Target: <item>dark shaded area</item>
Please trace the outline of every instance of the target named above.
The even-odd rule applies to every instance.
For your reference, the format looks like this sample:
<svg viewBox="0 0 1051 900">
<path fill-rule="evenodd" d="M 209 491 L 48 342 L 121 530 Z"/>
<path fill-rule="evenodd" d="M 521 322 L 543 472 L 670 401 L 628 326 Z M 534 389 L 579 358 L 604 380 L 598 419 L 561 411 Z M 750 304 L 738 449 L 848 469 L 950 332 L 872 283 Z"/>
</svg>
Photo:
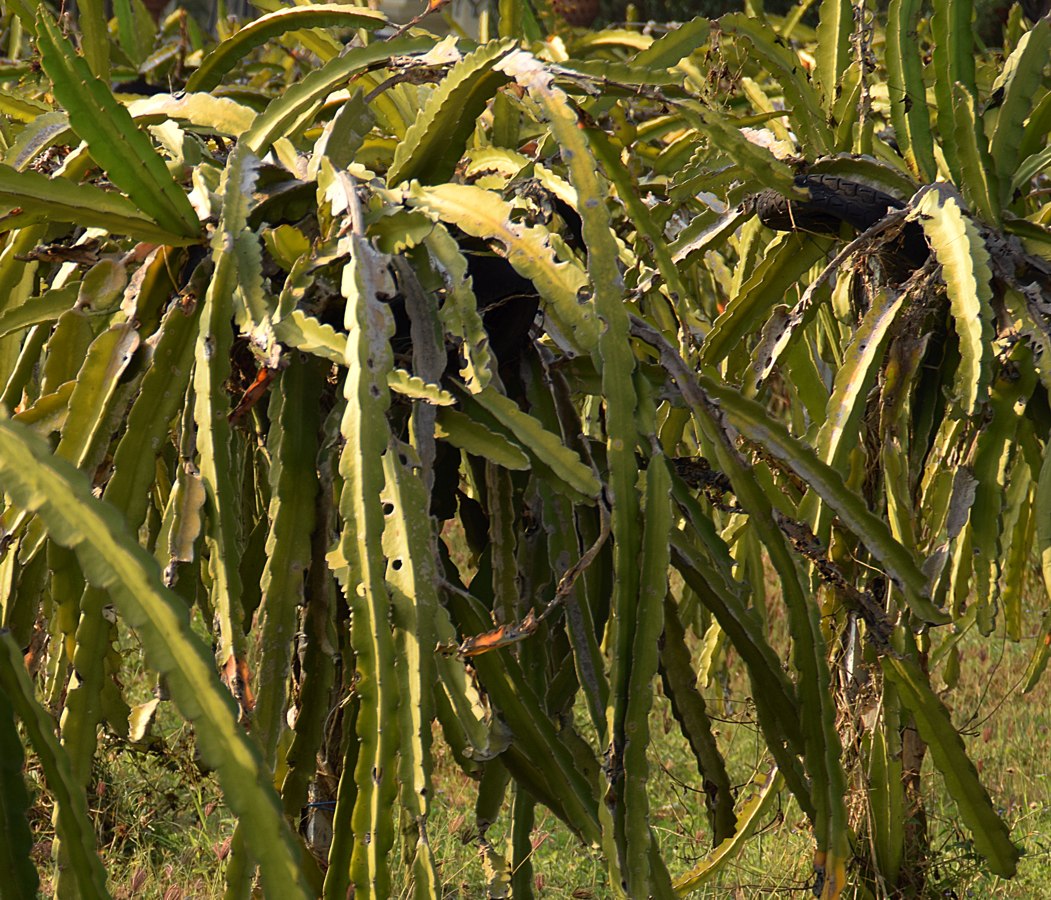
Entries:
<svg viewBox="0 0 1051 900">
<path fill-rule="evenodd" d="M 457 238 L 468 264 L 467 276 L 471 279 L 479 311 L 490 340 L 490 346 L 502 365 L 515 359 L 527 341 L 539 308 L 539 295 L 531 281 L 518 274 L 507 260 L 490 249 L 486 242 L 457 233 Z M 410 321 L 405 308 L 405 299 L 400 294 L 391 299 L 390 306 L 394 317 L 396 331 L 391 344 L 397 354 L 411 353 Z M 454 351 L 450 355 L 450 368 L 455 369 L 456 355 Z"/>
<path fill-rule="evenodd" d="M 629 7 L 634 7 L 634 18 L 643 21 L 671 22 L 684 21 L 700 16 L 710 18 L 716 18 L 727 13 L 744 10 L 744 0 L 604 0 L 601 4 L 603 17 L 612 22 L 623 22 L 629 18 Z M 784 14 L 796 4 L 790 0 L 758 0 L 752 7 L 758 6 L 774 14 Z"/>
<path fill-rule="evenodd" d="M 745 7 L 744 0 L 602 0 L 599 24 L 622 22 L 632 19 L 637 21 L 678 22 L 700 16 L 714 19 L 731 12 L 742 11 Z M 975 0 L 975 32 L 988 46 L 997 46 L 1002 39 L 1002 31 L 1014 2 L 1010 0 Z M 753 10 L 760 10 L 773 15 L 785 15 L 798 4 L 793 0 L 754 0 L 748 6 Z M 1018 0 L 1026 18 L 1032 23 L 1051 11 L 1051 0 Z M 817 25 L 820 1 L 815 0 L 803 18 L 804 24 Z M 876 6 L 877 14 L 882 21 L 886 20 L 888 0 L 878 0 Z M 921 14 L 930 15 L 929 5 Z"/>
</svg>

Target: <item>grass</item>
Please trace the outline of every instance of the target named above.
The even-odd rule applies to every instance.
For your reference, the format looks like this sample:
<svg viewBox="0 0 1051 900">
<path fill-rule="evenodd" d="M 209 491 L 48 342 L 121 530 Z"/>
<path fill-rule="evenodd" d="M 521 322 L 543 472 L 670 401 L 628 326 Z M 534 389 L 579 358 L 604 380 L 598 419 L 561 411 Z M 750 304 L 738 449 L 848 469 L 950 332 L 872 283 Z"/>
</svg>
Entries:
<svg viewBox="0 0 1051 900">
<path fill-rule="evenodd" d="M 1018 692 L 1033 644 L 967 636 L 962 641 L 960 682 L 946 697 L 987 787 L 1025 853 L 1016 879 L 1007 883 L 985 872 L 929 759 L 923 781 L 932 838 L 931 896 L 954 897 L 1051 898 L 1051 683 L 1046 679 L 1027 697 Z M 98 836 L 114 897 L 178 900 L 222 896 L 225 862 L 234 825 L 214 777 L 198 770 L 191 734 L 170 704 L 163 704 L 154 727 L 159 742 L 151 749 L 134 748 L 110 737 L 100 747 L 91 798 Z M 710 851 L 710 837 L 697 773 L 664 697 L 658 695 L 652 716 L 650 753 L 652 822 L 673 875 L 687 871 Z M 806 897 L 813 849 L 806 822 L 787 794 L 743 851 L 698 897 Z M 487 896 L 474 819 L 475 783 L 463 774 L 435 734 L 436 767 L 429 833 L 440 866 L 446 897 L 466 900 Z M 554 815 L 538 806 L 532 840 L 533 883 L 537 897 L 600 898 L 612 896 L 600 853 L 580 845 Z M 705 691 L 734 784 L 745 784 L 766 761 L 743 679 L 733 675 Z M 34 852 L 46 877 L 53 836 L 48 797 L 34 768 L 29 771 L 38 793 L 31 813 L 37 842 Z M 504 814 L 487 835 L 498 851 L 506 850 L 508 817 Z M 146 678 L 130 692 L 140 701 L 148 698 L 152 684 Z M 50 883 L 45 876 L 41 895 L 50 896 Z M 397 896 L 408 896 L 405 885 L 400 885 Z"/>
<path fill-rule="evenodd" d="M 926 772 L 926 795 L 930 797 L 929 812 L 938 837 L 935 873 L 946 887 L 954 886 L 958 897 L 1051 898 L 1051 705 L 1051 685 L 1046 676 L 1030 694 L 1022 696 L 1019 689 L 1032 652 L 1033 641 L 1013 643 L 1000 638 L 985 641 L 975 638 L 964 641 L 961 660 L 963 677 L 948 698 L 968 748 L 997 807 L 1011 827 L 1013 840 L 1025 850 L 1017 878 L 1008 882 L 986 874 L 974 856 L 966 834 L 960 828 L 955 810 L 945 795 L 940 776 Z"/>
</svg>

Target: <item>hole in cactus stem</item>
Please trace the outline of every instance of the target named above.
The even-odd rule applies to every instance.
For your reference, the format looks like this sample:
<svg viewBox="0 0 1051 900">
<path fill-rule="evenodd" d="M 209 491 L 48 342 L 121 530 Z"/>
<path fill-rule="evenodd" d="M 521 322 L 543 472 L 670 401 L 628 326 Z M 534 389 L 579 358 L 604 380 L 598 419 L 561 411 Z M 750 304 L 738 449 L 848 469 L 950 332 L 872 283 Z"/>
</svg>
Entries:
<svg viewBox="0 0 1051 900">
<path fill-rule="evenodd" d="M 394 506 L 391 502 L 387 502 L 383 504 L 382 508 L 384 516 L 388 516 L 392 514 L 394 510 Z"/>
<path fill-rule="evenodd" d="M 395 559 L 391 562 L 391 566 L 394 571 L 400 570 L 403 564 L 401 559 Z"/>
</svg>

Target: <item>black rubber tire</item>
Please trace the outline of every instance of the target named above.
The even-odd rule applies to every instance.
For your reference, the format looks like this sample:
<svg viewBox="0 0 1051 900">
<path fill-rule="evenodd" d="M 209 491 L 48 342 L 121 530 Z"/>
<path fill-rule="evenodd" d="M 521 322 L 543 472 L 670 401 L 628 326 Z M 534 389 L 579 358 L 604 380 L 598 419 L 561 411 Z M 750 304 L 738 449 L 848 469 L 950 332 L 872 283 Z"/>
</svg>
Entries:
<svg viewBox="0 0 1051 900">
<path fill-rule="evenodd" d="M 830 175 L 800 175 L 795 178 L 796 186 L 808 190 L 810 200 L 791 200 L 772 190 L 763 191 L 755 197 L 756 212 L 763 223 L 776 230 L 792 230 L 801 229 L 826 233 L 838 233 L 840 223 L 845 222 L 861 232 L 880 221 L 892 209 L 901 209 L 905 205 L 897 198 L 861 183 Z"/>
<path fill-rule="evenodd" d="M 824 234 L 838 234 L 844 223 L 861 233 L 880 221 L 891 211 L 903 209 L 906 205 L 899 199 L 865 184 L 831 175 L 811 174 L 795 176 L 795 184 L 808 192 L 809 200 L 790 199 L 773 190 L 765 190 L 753 196 L 751 204 L 760 221 L 769 228 L 780 231 L 798 230 Z M 900 255 L 914 267 L 922 265 L 930 252 L 920 226 L 913 221 L 906 225 L 901 235 L 891 246 L 892 251 Z"/>
</svg>

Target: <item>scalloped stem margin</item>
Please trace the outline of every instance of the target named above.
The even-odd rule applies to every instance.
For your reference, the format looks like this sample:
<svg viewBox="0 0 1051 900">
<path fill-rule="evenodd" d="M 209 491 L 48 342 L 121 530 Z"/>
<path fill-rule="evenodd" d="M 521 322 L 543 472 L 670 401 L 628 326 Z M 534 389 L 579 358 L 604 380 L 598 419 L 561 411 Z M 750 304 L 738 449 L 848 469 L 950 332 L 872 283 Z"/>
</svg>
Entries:
<svg viewBox="0 0 1051 900">
<path fill-rule="evenodd" d="M 74 549 L 88 582 L 107 591 L 119 611 L 139 633 L 153 669 L 167 677 L 173 697 L 181 713 L 194 724 L 204 759 L 216 769 L 228 804 L 235 814 L 253 823 L 246 835 L 252 855 L 260 861 L 267 896 L 306 900 L 311 895 L 300 874 L 295 843 L 257 749 L 238 726 L 231 698 L 218 682 L 207 649 L 185 621 L 185 604 L 161 583 L 157 562 L 133 540 L 115 509 L 94 497 L 87 477 L 64 460 L 53 458 L 47 445 L 24 426 L 13 421 L 0 421 L 0 485 L 16 505 L 38 514 L 53 541 Z"/>
</svg>

